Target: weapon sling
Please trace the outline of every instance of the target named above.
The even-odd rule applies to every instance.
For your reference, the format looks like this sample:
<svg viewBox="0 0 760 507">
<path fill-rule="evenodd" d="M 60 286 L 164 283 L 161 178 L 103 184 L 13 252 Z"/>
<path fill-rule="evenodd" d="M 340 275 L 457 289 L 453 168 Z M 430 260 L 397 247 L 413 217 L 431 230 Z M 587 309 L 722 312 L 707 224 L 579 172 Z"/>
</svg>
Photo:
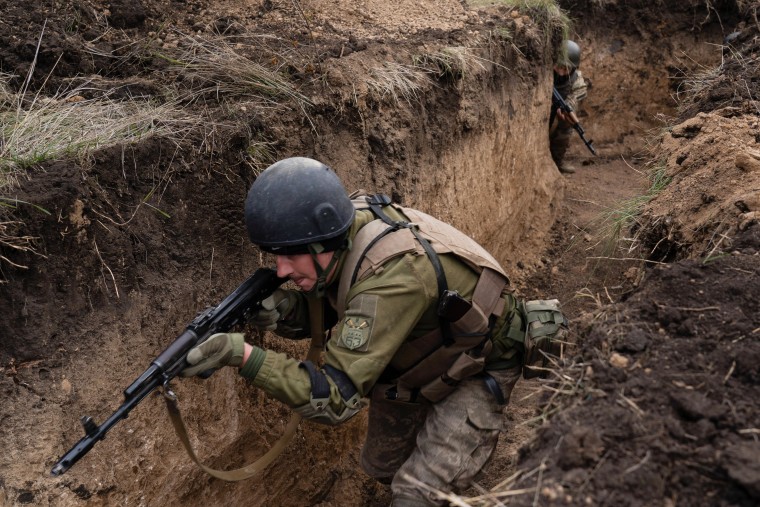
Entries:
<svg viewBox="0 0 760 507">
<path fill-rule="evenodd" d="M 213 469 L 203 464 L 194 451 L 178 407 L 176 395 L 170 391 L 163 393 L 169 415 L 176 433 L 192 460 L 202 469 L 211 476 L 228 481 L 239 481 L 251 478 L 272 463 L 283 451 L 292 438 L 301 420 L 301 416 L 293 412 L 281 436 L 266 453 L 252 463 L 240 468 L 227 471 Z M 324 347 L 325 337 L 323 299 L 314 297 L 307 297 L 309 307 L 311 338 L 310 347 L 306 358 L 316 364 Z"/>
</svg>

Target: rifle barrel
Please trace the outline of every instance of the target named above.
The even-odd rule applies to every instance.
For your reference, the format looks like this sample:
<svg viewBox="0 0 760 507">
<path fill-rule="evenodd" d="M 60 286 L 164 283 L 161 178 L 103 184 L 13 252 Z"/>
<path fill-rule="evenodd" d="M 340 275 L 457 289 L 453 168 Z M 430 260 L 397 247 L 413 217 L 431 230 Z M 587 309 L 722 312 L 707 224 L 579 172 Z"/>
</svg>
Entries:
<svg viewBox="0 0 760 507">
<path fill-rule="evenodd" d="M 81 458 L 90 451 L 97 442 L 103 439 L 112 426 L 128 416 L 132 409 L 154 390 L 169 383 L 186 365 L 186 355 L 195 346 L 209 338 L 212 334 L 228 331 L 237 325 L 243 323 L 250 313 L 278 287 L 284 283 L 287 279 L 278 277 L 275 270 L 267 268 L 260 268 L 217 306 L 201 313 L 188 325 L 181 335 L 172 342 L 131 385 L 124 390 L 125 402 L 103 423 L 98 427 L 88 415 L 80 418 L 86 434 L 52 467 L 51 474 L 57 476 L 63 474 Z"/>
<path fill-rule="evenodd" d="M 586 146 L 595 157 L 597 155 L 596 151 L 592 144 L 594 142 L 585 138 L 585 132 L 580 123 L 573 109 L 564 99 L 555 86 L 553 90 L 552 109 L 552 113 L 550 117 L 550 125 L 552 124 L 557 107 L 569 115 L 573 121 L 572 126 L 576 131 Z"/>
<path fill-rule="evenodd" d="M 133 408 L 162 383 L 160 377 L 154 377 L 140 386 L 133 391 L 133 396 L 129 398 L 102 424 L 98 427 L 88 415 L 81 418 L 86 435 L 81 439 L 52 467 L 51 474 L 55 476 L 62 475 L 82 457 L 89 452 L 96 443 L 104 438 L 107 432 L 122 419 L 127 418 Z"/>
</svg>

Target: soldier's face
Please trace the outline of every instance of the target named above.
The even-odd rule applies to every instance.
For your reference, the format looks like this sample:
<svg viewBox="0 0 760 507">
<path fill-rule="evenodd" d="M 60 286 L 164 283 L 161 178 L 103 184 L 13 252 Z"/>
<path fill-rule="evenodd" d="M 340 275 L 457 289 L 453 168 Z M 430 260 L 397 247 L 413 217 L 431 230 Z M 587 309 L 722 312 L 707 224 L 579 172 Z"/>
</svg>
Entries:
<svg viewBox="0 0 760 507">
<path fill-rule="evenodd" d="M 318 277 L 314 263 L 310 254 L 300 254 L 296 255 L 276 255 L 276 261 L 277 275 L 280 277 L 288 277 L 303 290 L 309 292 L 315 285 Z M 327 267 L 335 252 L 330 251 L 317 254 L 317 261 L 323 269 Z"/>
<path fill-rule="evenodd" d="M 570 68 L 563 66 L 554 65 L 554 72 L 558 75 L 563 77 L 569 75 L 571 70 Z"/>
</svg>

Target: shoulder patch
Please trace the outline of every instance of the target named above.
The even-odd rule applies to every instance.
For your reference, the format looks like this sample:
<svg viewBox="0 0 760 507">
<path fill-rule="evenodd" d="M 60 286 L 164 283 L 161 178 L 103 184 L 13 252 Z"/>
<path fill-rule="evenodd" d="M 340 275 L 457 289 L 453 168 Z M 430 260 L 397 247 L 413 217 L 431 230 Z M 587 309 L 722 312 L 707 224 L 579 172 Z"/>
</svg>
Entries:
<svg viewBox="0 0 760 507">
<path fill-rule="evenodd" d="M 342 346 L 351 350 L 357 350 L 364 346 L 368 343 L 371 329 L 371 319 L 360 317 L 345 317 L 339 343 Z"/>
<path fill-rule="evenodd" d="M 339 332 L 337 342 L 337 346 L 350 350 L 363 352 L 368 350 L 371 339 L 377 308 L 378 296 L 365 294 L 360 294 L 351 300 L 349 304 L 344 317 L 339 325 Z"/>
</svg>

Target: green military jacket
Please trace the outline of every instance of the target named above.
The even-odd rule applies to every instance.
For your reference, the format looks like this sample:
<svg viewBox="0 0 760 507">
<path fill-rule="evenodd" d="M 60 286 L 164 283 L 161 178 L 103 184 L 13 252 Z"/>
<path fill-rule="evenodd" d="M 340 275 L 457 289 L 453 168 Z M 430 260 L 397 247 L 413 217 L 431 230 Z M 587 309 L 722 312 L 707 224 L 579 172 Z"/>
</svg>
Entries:
<svg viewBox="0 0 760 507">
<path fill-rule="evenodd" d="M 324 363 L 346 373 L 362 397 L 367 395 L 389 365 L 400 346 L 406 341 L 424 336 L 438 327 L 440 322 L 436 312 L 438 298 L 436 274 L 428 256 L 408 253 L 391 259 L 372 275 L 355 283 L 348 291 L 345 312 L 328 341 L 324 355 Z M 294 408 L 309 403 L 312 389 L 309 373 L 299 366 L 300 361 L 278 352 L 258 349 L 255 353 L 264 356 L 252 382 L 277 399 Z M 503 294 L 506 301 L 505 310 L 494 326 L 494 340 L 501 340 L 500 346 L 495 346 L 487 360 L 487 368 L 496 369 L 517 366 L 517 349 L 515 343 L 505 339 L 506 325 L 516 311 L 516 300 L 511 294 Z M 479 275 L 455 255 L 445 254 L 439 256 L 450 289 L 455 289 L 466 299 L 471 300 Z M 308 328 L 308 312 L 306 299 L 299 290 L 299 306 L 288 317 L 288 326 Z M 349 240 L 353 239 L 361 228 L 377 218 L 368 210 L 358 210 L 349 234 Z M 335 276 L 328 281 L 328 298 L 332 306 L 336 307 L 337 286 L 341 270 L 345 268 L 345 250 L 341 256 Z M 341 413 L 346 407 L 336 385 L 331 381 L 330 405 L 335 413 Z"/>
</svg>

